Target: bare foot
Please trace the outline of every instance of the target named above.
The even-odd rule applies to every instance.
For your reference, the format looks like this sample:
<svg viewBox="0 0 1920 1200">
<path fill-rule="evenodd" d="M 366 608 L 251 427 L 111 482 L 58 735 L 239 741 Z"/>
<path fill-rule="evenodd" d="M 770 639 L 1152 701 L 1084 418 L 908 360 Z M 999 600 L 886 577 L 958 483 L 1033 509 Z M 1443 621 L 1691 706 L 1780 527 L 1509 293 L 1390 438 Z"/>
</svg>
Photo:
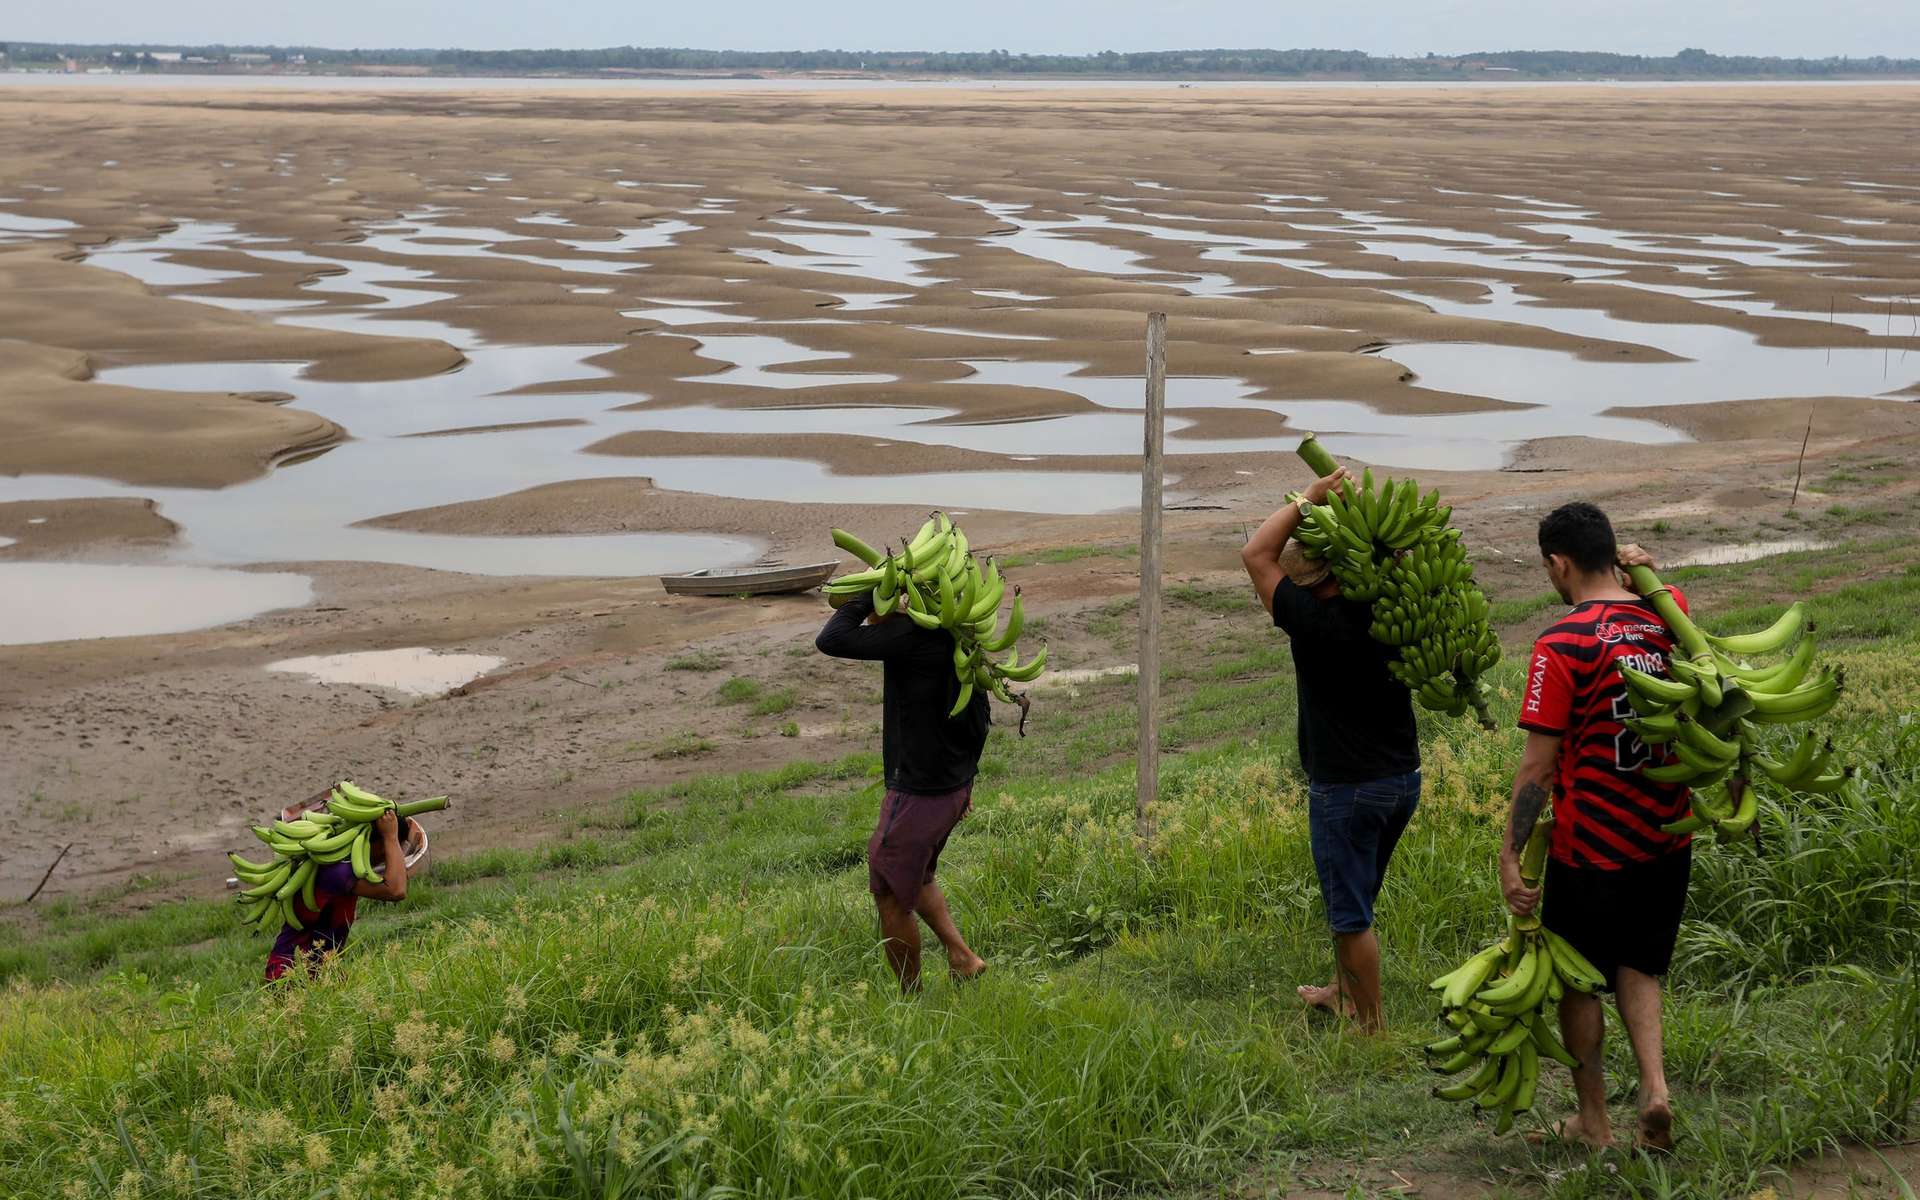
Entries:
<svg viewBox="0 0 1920 1200">
<path fill-rule="evenodd" d="M 969 955 L 965 960 L 950 960 L 950 977 L 956 982 L 965 983 L 977 979 L 988 970 L 988 963 L 976 955 Z"/>
<path fill-rule="evenodd" d="M 1333 985 L 1301 985 L 1296 990 L 1302 1001 L 1310 1007 L 1352 1019 L 1358 1014 L 1350 999 L 1343 1004 L 1337 988 Z"/>
<path fill-rule="evenodd" d="M 1674 1148 L 1672 1133 L 1673 1114 L 1667 1098 L 1661 1097 L 1644 1101 L 1639 1114 L 1635 1144 L 1637 1148 L 1658 1153 L 1671 1153 Z"/>
<path fill-rule="evenodd" d="M 1610 1126 L 1603 1123 L 1597 1130 L 1590 1128 L 1580 1116 L 1559 1120 L 1546 1129 L 1525 1133 L 1525 1140 L 1534 1145 L 1543 1145 L 1557 1143 L 1578 1143 L 1596 1150 L 1609 1149 L 1615 1144 Z"/>
</svg>

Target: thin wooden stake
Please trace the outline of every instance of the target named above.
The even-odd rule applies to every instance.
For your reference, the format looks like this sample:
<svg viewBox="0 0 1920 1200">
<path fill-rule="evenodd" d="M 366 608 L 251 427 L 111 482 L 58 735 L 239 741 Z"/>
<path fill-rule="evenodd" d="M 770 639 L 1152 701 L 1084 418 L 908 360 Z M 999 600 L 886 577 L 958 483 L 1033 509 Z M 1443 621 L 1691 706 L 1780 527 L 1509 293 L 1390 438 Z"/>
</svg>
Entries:
<svg viewBox="0 0 1920 1200">
<path fill-rule="evenodd" d="M 1136 839 L 1143 854 L 1152 838 L 1152 806 L 1158 794 L 1159 613 L 1160 607 L 1164 437 L 1166 315 L 1149 313 L 1147 331 L 1147 361 L 1142 478 L 1138 671 L 1138 703 Z"/>
<path fill-rule="evenodd" d="M 54 871 L 72 847 L 72 842 L 62 847 L 59 853 L 47 869 L 39 883 L 27 897 L 23 903 L 30 904 L 40 893 L 46 885 Z"/>
<path fill-rule="evenodd" d="M 1796 477 L 1788 512 L 1792 512 L 1797 502 L 1797 497 L 1801 482 L 1805 455 L 1809 442 L 1814 416 L 1814 411 L 1810 408 L 1809 417 L 1796 468 Z"/>
</svg>

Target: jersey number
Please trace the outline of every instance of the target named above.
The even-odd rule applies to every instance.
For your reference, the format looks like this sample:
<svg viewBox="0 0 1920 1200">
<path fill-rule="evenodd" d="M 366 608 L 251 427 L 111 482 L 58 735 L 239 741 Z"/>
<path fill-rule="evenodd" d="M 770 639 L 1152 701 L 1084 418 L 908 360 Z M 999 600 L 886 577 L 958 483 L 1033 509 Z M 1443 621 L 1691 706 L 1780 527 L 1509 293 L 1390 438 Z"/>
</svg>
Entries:
<svg viewBox="0 0 1920 1200">
<path fill-rule="evenodd" d="M 1616 737 L 1616 767 L 1622 774 L 1631 774 L 1654 759 L 1654 751 L 1646 745 L 1631 730 L 1624 727 Z M 1615 721 L 1638 717 L 1627 696 L 1623 693 L 1614 697 L 1612 703 L 1612 716 Z"/>
</svg>

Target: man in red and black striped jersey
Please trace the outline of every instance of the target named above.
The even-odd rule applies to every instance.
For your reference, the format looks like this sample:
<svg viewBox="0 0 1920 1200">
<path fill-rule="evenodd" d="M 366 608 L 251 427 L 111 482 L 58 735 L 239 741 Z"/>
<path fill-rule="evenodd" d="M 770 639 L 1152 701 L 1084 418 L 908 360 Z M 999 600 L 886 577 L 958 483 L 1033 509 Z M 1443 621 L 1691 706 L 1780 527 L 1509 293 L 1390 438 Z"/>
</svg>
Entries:
<svg viewBox="0 0 1920 1200">
<path fill-rule="evenodd" d="M 1638 546 L 1619 547 L 1607 516 L 1592 504 L 1572 502 L 1542 520 L 1538 540 L 1550 581 L 1571 609 L 1537 640 L 1528 663 L 1519 723 L 1529 736 L 1514 785 L 1511 821 L 1500 859 L 1503 890 L 1514 913 L 1525 917 L 1545 897 L 1541 920 L 1585 955 L 1607 978 L 1635 1053 L 1640 1077 L 1637 1145 L 1670 1150 L 1672 1117 L 1663 1064 L 1660 979 L 1670 964 L 1685 904 L 1691 861 L 1690 840 L 1660 831 L 1690 810 L 1687 788 L 1650 782 L 1640 768 L 1668 761 L 1665 748 L 1645 746 L 1622 723 L 1633 712 L 1616 665 L 1621 662 L 1666 677 L 1674 638 L 1648 602 L 1625 586 L 1618 567 L 1654 564 Z M 1579 1111 L 1556 1127 L 1559 1136 L 1600 1147 L 1613 1143 L 1600 1057 L 1606 1017 L 1599 998 L 1568 991 L 1559 1008 L 1565 1045 L 1583 1064 L 1574 1074 Z M 1550 797 L 1555 818 L 1543 888 L 1530 890 L 1520 881 L 1519 854 Z M 1685 596 L 1670 588 L 1684 612 Z"/>
</svg>

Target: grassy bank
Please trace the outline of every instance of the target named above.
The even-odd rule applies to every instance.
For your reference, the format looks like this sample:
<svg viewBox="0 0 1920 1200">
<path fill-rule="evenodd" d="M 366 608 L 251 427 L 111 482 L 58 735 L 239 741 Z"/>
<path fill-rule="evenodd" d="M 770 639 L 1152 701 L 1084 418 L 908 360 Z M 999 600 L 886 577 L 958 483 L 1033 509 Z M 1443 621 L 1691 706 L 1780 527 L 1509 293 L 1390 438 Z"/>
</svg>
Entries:
<svg viewBox="0 0 1920 1200">
<path fill-rule="evenodd" d="M 1832 727 L 1863 778 L 1837 797 L 1767 809 L 1765 853 L 1702 847 L 1672 993 L 1668 1051 L 1685 1154 L 1674 1162 L 1580 1156 L 1491 1138 L 1472 1113 L 1431 1100 L 1418 1051 L 1434 1016 L 1424 982 L 1493 937 L 1502 919 L 1492 862 L 1518 737 L 1435 720 L 1424 727 L 1427 794 L 1380 903 L 1391 1036 L 1360 1040 L 1298 1010 L 1291 987 L 1327 976 L 1331 956 L 1308 858 L 1285 644 L 1238 589 L 1176 588 L 1165 791 L 1149 856 L 1133 846 L 1130 682 L 1100 681 L 1048 697 L 1028 739 L 995 732 L 972 814 L 949 846 L 942 870 L 962 925 L 996 967 L 982 982 L 899 1001 L 888 985 L 864 888 L 863 846 L 879 800 L 872 757 L 697 779 L 663 794 L 637 796 L 561 841 L 441 864 L 400 909 L 371 912 L 321 985 L 264 993 L 255 982 L 265 945 L 236 932 L 228 905 L 204 901 L 110 919 L 80 902 L 0 933 L 0 1191 L 21 1196 L 1037 1196 L 1094 1193 L 1187 1194 L 1253 1176 L 1282 1184 L 1300 1163 L 1438 1162 L 1494 1192 L 1566 1197 L 1752 1194 L 1783 1164 L 1840 1142 L 1900 1137 L 1920 1100 L 1920 805 L 1920 734 L 1911 699 L 1920 683 L 1920 547 L 1892 538 L 1748 566 L 1676 573 L 1709 623 L 1730 628 L 1767 621 L 1790 594 L 1813 597 L 1825 655 L 1847 665 L 1850 689 Z M 1131 614 L 1122 603 L 1075 618 L 1081 639 L 1124 644 Z M 1631 1099 L 1631 1060 L 1616 1032 L 1608 1065 L 1620 1099 Z M 1564 1072 L 1542 1084 L 1543 1111 L 1567 1102 Z M 1518 675 L 1509 662 L 1495 679 L 1511 718 Z"/>
</svg>

